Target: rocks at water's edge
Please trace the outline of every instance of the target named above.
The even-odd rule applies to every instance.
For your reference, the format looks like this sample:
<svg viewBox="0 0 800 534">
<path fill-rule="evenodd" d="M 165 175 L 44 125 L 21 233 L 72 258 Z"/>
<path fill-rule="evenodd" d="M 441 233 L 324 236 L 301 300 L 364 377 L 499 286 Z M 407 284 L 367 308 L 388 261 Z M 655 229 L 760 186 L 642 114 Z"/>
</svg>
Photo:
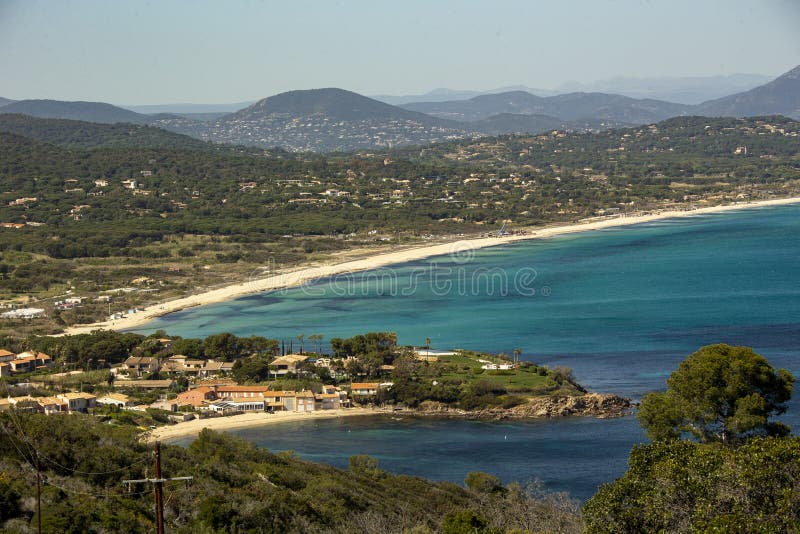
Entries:
<svg viewBox="0 0 800 534">
<path fill-rule="evenodd" d="M 546 418 L 572 416 L 587 416 L 601 418 L 619 417 L 628 414 L 633 405 L 629 399 L 613 394 L 588 393 L 580 396 L 543 396 L 530 398 L 528 402 L 509 408 L 488 408 L 479 410 L 469 411 L 453 408 L 439 402 L 431 401 L 423 401 L 416 410 L 408 410 L 418 415 L 442 416 L 447 417 L 462 417 L 468 419 L 509 419 Z"/>
</svg>

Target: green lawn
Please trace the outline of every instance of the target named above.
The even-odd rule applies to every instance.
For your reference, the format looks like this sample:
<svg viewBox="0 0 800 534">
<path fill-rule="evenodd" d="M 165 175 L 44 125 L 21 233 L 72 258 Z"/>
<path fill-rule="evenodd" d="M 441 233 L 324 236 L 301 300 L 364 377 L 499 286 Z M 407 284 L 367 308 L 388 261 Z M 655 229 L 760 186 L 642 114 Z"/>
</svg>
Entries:
<svg viewBox="0 0 800 534">
<path fill-rule="evenodd" d="M 464 351 L 451 356 L 440 356 L 438 362 L 429 364 L 433 366 L 439 366 L 442 371 L 440 377 L 444 380 L 454 380 L 469 383 L 484 380 L 503 385 L 510 393 L 546 393 L 559 387 L 551 372 L 534 365 L 510 370 L 485 370 L 481 368 L 487 360 L 492 363 L 508 363 L 508 360 L 495 356 L 473 353 Z"/>
</svg>

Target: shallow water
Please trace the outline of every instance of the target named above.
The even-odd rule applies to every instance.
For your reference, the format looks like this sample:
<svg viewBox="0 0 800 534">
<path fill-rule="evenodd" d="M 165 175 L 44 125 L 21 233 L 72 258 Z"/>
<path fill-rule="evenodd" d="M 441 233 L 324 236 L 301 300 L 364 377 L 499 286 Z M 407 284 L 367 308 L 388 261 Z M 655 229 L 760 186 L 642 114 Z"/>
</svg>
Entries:
<svg viewBox="0 0 800 534">
<path fill-rule="evenodd" d="M 664 388 L 664 380 L 685 356 L 702 345 L 721 342 L 751 346 L 777 366 L 785 367 L 800 377 L 800 266 L 800 206 L 788 206 L 690 217 L 484 249 L 319 282 L 299 288 L 248 297 L 168 315 L 137 331 L 150 332 L 159 328 L 184 336 L 203 336 L 227 330 L 241 335 L 257 334 L 289 340 L 300 334 L 323 334 L 327 339 L 371 331 L 395 331 L 401 343 L 422 345 L 428 336 L 434 349 L 464 348 L 511 353 L 516 346 L 523 350 L 523 358 L 544 364 L 572 366 L 578 381 L 595 391 L 613 392 L 638 398 L 647 391 Z M 601 421 L 581 419 L 516 424 L 509 435 L 489 423 L 366 421 L 343 432 L 338 422 L 304 423 L 295 427 L 269 427 L 260 438 L 251 431 L 236 432 L 273 449 L 290 448 L 307 457 L 342 464 L 351 453 L 375 453 L 390 470 L 461 482 L 467 470 L 484 470 L 500 474 L 506 480 L 523 480 L 532 474 L 541 477 L 551 489 L 567 490 L 580 497 L 588 496 L 598 484 L 624 472 L 630 447 L 643 438 L 634 418 Z M 794 400 L 784 420 L 800 429 L 800 400 Z M 507 435 L 516 447 L 492 441 Z"/>
</svg>

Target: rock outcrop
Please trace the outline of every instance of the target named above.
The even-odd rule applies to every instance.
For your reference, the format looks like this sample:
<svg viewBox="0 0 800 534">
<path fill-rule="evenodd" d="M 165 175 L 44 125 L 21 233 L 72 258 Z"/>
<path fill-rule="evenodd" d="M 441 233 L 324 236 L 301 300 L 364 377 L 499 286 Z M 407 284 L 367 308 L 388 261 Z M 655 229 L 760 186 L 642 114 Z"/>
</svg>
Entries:
<svg viewBox="0 0 800 534">
<path fill-rule="evenodd" d="M 511 419 L 546 418 L 572 416 L 587 416 L 601 418 L 617 417 L 625 415 L 629 412 L 632 406 L 630 399 L 612 394 L 587 393 L 583 395 L 569 396 L 546 396 L 532 397 L 525 403 L 509 408 L 490 408 L 469 411 L 453 408 L 439 402 L 425 401 L 413 412 L 419 415 L 424 415 L 450 417 L 462 417 L 468 419 Z"/>
</svg>

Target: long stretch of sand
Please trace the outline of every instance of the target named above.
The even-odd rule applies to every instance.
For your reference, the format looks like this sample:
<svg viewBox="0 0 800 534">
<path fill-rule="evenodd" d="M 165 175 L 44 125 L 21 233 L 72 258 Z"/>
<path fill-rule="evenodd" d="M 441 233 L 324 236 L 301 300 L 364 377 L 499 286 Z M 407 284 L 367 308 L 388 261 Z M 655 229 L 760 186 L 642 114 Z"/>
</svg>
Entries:
<svg viewBox="0 0 800 534">
<path fill-rule="evenodd" d="M 207 428 L 217 431 L 221 431 L 264 426 L 289 422 L 339 418 L 346 417 L 372 415 L 384 413 L 382 410 L 366 408 L 345 408 L 333 410 L 323 410 L 306 413 L 289 412 L 265 413 L 248 413 L 232 416 L 193 420 L 156 428 L 149 431 L 146 436 L 148 441 L 167 441 L 199 434 L 203 429 Z"/>
<path fill-rule="evenodd" d="M 667 210 L 632 216 L 617 216 L 589 219 L 572 224 L 551 226 L 538 229 L 521 229 L 516 234 L 499 237 L 487 237 L 455 239 L 442 243 L 421 245 L 388 252 L 379 252 L 367 258 L 334 262 L 324 265 L 301 268 L 297 270 L 232 285 L 160 303 L 121 319 L 71 327 L 66 330 L 66 334 L 86 333 L 98 329 L 126 330 L 136 328 L 160 316 L 187 308 L 221 302 L 254 293 L 297 286 L 313 280 L 342 274 L 368 270 L 449 254 L 464 254 L 471 250 L 501 245 L 524 240 L 547 238 L 570 233 L 583 232 L 643 223 L 661 219 L 674 218 L 752 208 L 800 203 L 800 197 L 747 202 L 701 208 L 671 211 Z"/>
</svg>

